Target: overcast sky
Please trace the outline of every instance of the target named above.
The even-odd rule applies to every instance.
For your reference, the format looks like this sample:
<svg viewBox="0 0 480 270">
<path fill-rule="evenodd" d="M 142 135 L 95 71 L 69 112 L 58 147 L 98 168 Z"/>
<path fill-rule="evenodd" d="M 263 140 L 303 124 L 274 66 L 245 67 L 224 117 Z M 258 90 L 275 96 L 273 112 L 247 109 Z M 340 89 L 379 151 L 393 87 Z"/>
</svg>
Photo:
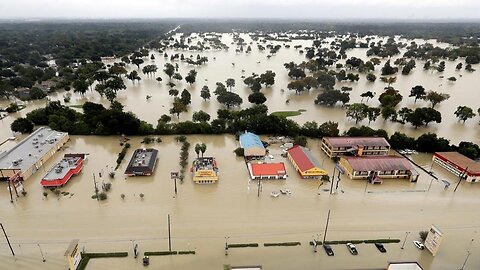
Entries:
<svg viewBox="0 0 480 270">
<path fill-rule="evenodd" d="M 25 18 L 253 18 L 318 19 L 408 19 L 420 20 L 437 19 L 480 19 L 480 0 L 0 0 L 0 19 Z"/>
</svg>

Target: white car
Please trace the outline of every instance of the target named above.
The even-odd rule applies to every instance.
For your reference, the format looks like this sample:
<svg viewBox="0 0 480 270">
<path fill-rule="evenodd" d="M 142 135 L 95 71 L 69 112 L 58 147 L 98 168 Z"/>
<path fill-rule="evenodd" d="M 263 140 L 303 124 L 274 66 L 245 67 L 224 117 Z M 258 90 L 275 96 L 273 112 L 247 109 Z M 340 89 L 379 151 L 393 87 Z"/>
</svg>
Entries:
<svg viewBox="0 0 480 270">
<path fill-rule="evenodd" d="M 425 248 L 424 244 L 419 241 L 413 241 L 414 245 L 419 249 L 421 250 L 425 249 Z"/>
</svg>

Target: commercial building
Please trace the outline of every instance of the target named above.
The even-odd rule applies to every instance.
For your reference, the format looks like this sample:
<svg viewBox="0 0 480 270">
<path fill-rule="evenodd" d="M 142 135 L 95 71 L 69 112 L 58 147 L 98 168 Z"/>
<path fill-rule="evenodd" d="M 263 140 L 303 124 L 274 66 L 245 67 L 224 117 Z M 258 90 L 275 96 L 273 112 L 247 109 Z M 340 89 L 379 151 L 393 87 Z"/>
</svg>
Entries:
<svg viewBox="0 0 480 270">
<path fill-rule="evenodd" d="M 433 156 L 433 161 L 450 172 L 458 177 L 462 174 L 462 178 L 468 182 L 476 182 L 480 180 L 480 163 L 473 160 L 457 152 L 436 152 Z"/>
<path fill-rule="evenodd" d="M 215 158 L 211 157 L 201 157 L 194 160 L 191 170 L 192 174 L 192 178 L 195 183 L 200 184 L 210 184 L 215 183 L 219 180 L 218 173 L 218 167 Z"/>
<path fill-rule="evenodd" d="M 389 265 L 387 269 L 385 270 L 423 270 L 423 268 L 416 262 L 391 262 L 393 263 L 389 263 Z"/>
<path fill-rule="evenodd" d="M 292 164 L 296 170 L 302 178 L 315 178 L 315 179 L 328 174 L 325 170 L 322 169 L 319 163 L 312 154 L 309 150 L 301 146 L 297 145 L 287 150 L 287 155 Z"/>
<path fill-rule="evenodd" d="M 376 183 L 381 183 L 383 179 L 408 179 L 412 182 L 417 182 L 419 174 L 406 158 L 398 156 L 375 156 L 361 157 L 345 156 L 340 159 L 339 164 L 346 172 L 350 179 L 368 179 Z"/>
<path fill-rule="evenodd" d="M 341 156 L 345 155 L 360 156 L 373 156 L 388 155 L 390 149 L 390 145 L 385 138 L 381 137 L 323 137 L 322 142 L 321 149 L 326 153 L 328 157 Z"/>
<path fill-rule="evenodd" d="M 150 148 L 146 149 L 144 148 L 135 150 L 129 163 L 124 173 L 128 176 L 147 176 L 152 175 L 156 164 L 157 158 L 158 150 Z"/>
<path fill-rule="evenodd" d="M 81 260 L 81 253 L 79 247 L 79 239 L 75 239 L 70 242 L 70 243 L 66 251 L 65 251 L 64 255 L 67 259 L 68 263 L 70 269 L 74 270 L 75 268 L 76 270 L 79 265 Z"/>
<path fill-rule="evenodd" d="M 65 185 L 70 179 L 74 175 L 79 174 L 83 167 L 83 162 L 85 159 L 86 154 L 65 154 L 63 159 L 48 171 L 41 181 L 41 185 L 44 187 L 57 187 Z"/>
<path fill-rule="evenodd" d="M 11 149 L 0 154 L 0 180 L 6 180 L 18 173 L 23 180 L 25 180 L 31 176 L 67 142 L 69 138 L 68 133 L 55 131 L 46 127 L 41 127 L 20 142 Z"/>
<path fill-rule="evenodd" d="M 286 179 L 287 175 L 285 166 L 283 162 L 275 163 L 253 163 L 249 162 L 247 165 L 249 171 L 250 177 L 253 180 L 266 179 Z"/>
<path fill-rule="evenodd" d="M 248 158 L 249 157 L 262 157 L 266 155 L 266 150 L 259 136 L 253 133 L 249 132 L 245 132 L 239 136 L 240 147 L 244 149 L 244 156 Z"/>
</svg>

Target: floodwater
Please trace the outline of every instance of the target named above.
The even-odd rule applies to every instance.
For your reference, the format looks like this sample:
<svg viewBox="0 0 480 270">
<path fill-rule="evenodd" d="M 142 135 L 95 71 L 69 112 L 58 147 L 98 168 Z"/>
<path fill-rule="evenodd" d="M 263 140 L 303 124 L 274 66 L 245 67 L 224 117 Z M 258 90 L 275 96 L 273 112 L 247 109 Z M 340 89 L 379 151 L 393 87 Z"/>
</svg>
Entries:
<svg viewBox="0 0 480 270">
<path fill-rule="evenodd" d="M 138 243 L 140 252 L 168 250 L 167 214 L 171 216 L 173 250 L 195 250 L 197 255 L 151 257 L 151 269 L 222 269 L 222 264 L 243 265 L 263 265 L 265 269 L 359 269 L 385 267 L 388 261 L 419 261 L 425 269 L 459 269 L 466 257 L 468 248 L 471 253 L 465 269 L 478 269 L 480 265 L 478 254 L 480 247 L 475 241 L 480 225 L 478 217 L 478 203 L 479 186 L 462 182 L 455 193 L 452 187 L 445 190 L 440 182 L 432 181 L 423 171 L 417 184 L 404 181 L 385 181 L 383 185 L 372 185 L 342 177 L 337 194 L 329 195 L 327 183 L 319 188 L 319 181 L 300 179 L 287 159 L 280 157 L 281 149 L 277 144 L 270 148 L 275 160 L 285 162 L 289 176 L 287 180 L 262 181 L 263 190 L 257 198 L 257 182 L 249 182 L 247 170 L 243 161 L 232 153 L 239 143 L 231 135 L 221 136 L 187 136 L 191 145 L 190 162 L 195 155 L 193 147 L 196 142 L 204 142 L 207 146 L 206 154 L 219 159 L 220 181 L 213 185 L 195 185 L 188 176 L 183 183 L 178 182 L 178 195 L 174 195 L 174 184 L 170 177 L 170 171 L 178 171 L 180 144 L 176 143 L 173 136 L 161 136 L 162 142 L 149 145 L 160 151 L 154 176 L 126 178 L 122 174 L 134 149 L 143 147 L 138 136 L 130 139 L 132 146 L 113 180 L 106 176 L 115 164 L 117 154 L 121 149 L 117 137 L 73 136 L 67 146 L 45 164 L 45 171 L 60 160 L 64 153 L 90 153 L 89 157 L 81 174 L 74 178 L 61 190 L 75 195 L 58 196 L 49 191 L 46 200 L 42 194 L 44 190 L 39 183 L 44 173 L 43 168 L 23 183 L 28 195 L 17 198 L 12 205 L 5 183 L 0 188 L 0 210 L 3 223 L 17 256 L 13 259 L 5 242 L 0 242 L 0 269 L 67 269 L 67 262 L 62 255 L 71 239 L 80 238 L 82 248 L 91 252 L 114 251 L 129 251 L 130 257 L 120 259 L 92 259 L 87 269 L 141 269 L 141 259 L 133 259 L 133 243 Z M 358 244 L 359 256 L 351 256 L 344 245 L 334 246 L 335 257 L 327 257 L 322 249 L 316 254 L 307 243 L 319 234 L 322 240 L 328 211 L 332 212 L 326 240 L 392 238 L 402 239 L 409 232 L 403 251 L 400 244 L 386 244 L 387 254 L 381 254 L 372 245 Z M 418 238 L 418 231 L 428 229 L 431 224 L 437 225 L 446 235 L 440 251 L 434 259 L 427 251 L 420 251 L 413 246 L 412 241 Z M 99 202 L 90 198 L 94 191 L 93 173 L 98 183 L 111 182 L 112 188 L 106 201 Z M 309 140 L 309 148 L 330 173 L 334 165 L 319 149 L 319 140 Z M 224 256 L 225 236 L 229 237 L 229 243 L 260 243 L 258 248 L 230 249 L 229 256 Z M 262 242 L 301 241 L 300 247 L 263 247 Z M 456 179 L 437 166 L 432 167 L 440 179 L 448 179 L 454 186 Z M 430 168 L 430 155 L 419 154 L 412 157 L 421 165 Z M 293 194 L 273 198 L 269 194 L 282 188 L 289 188 Z M 40 247 L 46 259 L 43 264 Z"/>
<path fill-rule="evenodd" d="M 465 260 L 468 249 L 472 253 L 464 269 L 480 269 L 478 239 L 477 232 L 480 228 L 478 214 L 480 187 L 463 182 L 454 193 L 455 178 L 436 165 L 432 168 L 441 179 L 447 179 L 453 184 L 448 190 L 420 170 L 420 181 L 415 184 L 404 181 L 386 181 L 380 186 L 365 185 L 364 181 L 353 181 L 343 177 L 337 194 L 330 195 L 326 184 L 319 188 L 320 182 L 299 179 L 289 161 L 280 157 L 281 150 L 277 145 L 270 148 L 276 159 L 285 162 L 289 176 L 286 181 L 262 181 L 263 189 L 258 198 L 256 182 L 249 182 L 247 170 L 243 161 L 231 152 L 239 145 L 232 135 L 216 136 L 189 136 L 191 161 L 195 154 L 193 148 L 196 142 L 204 142 L 208 148 L 206 154 L 216 157 L 219 162 L 220 181 L 213 185 L 195 185 L 188 176 L 183 183 L 178 183 L 178 195 L 174 197 L 174 185 L 170 177 L 170 171 L 178 171 L 180 146 L 172 136 L 161 136 L 163 142 L 149 145 L 159 150 L 159 158 L 154 176 L 124 179 L 123 172 L 133 150 L 141 146 L 139 136 L 131 139 L 132 146 L 113 180 L 107 177 L 121 149 L 117 137 L 72 136 L 65 150 L 58 153 L 24 184 L 28 194 L 11 203 L 5 183 L 0 183 L 0 216 L 17 255 L 14 259 L 4 241 L 0 241 L 0 269 L 67 269 L 67 264 L 63 254 L 71 239 L 78 238 L 87 252 L 130 251 L 128 258 L 91 260 L 88 269 L 141 269 L 141 259 L 134 259 L 132 255 L 133 243 L 139 244 L 140 252 L 167 250 L 167 215 L 171 214 L 173 250 L 196 250 L 196 255 L 152 257 L 150 269 L 222 269 L 222 264 L 243 265 L 263 265 L 265 269 L 349 269 L 386 267 L 388 261 L 419 261 L 425 269 L 459 269 Z M 181 114 L 180 121 L 191 119 L 192 112 L 202 109 L 215 117 L 217 108 L 222 108 L 215 99 L 206 102 L 200 99 L 200 90 L 206 83 L 213 94 L 216 82 L 232 78 L 236 80 L 234 91 L 244 99 L 243 108 L 250 106 L 247 99 L 251 91 L 243 85 L 241 76 L 273 70 L 277 75 L 273 86 L 264 90 L 270 111 L 306 109 L 303 115 L 291 118 L 301 123 L 308 121 L 337 121 L 342 131 L 355 123 L 345 118 L 344 107 L 327 108 L 313 104 L 319 89 L 300 95 L 286 89 L 289 79 L 283 63 L 293 61 L 298 63 L 305 59 L 293 46 L 299 44 L 310 47 L 311 41 L 297 41 L 290 42 L 291 48 L 283 48 L 269 60 L 266 52 L 259 52 L 254 42 L 251 54 L 236 54 L 234 46 L 228 51 L 200 52 L 210 60 L 206 65 L 197 68 L 197 82 L 191 86 L 183 82 L 175 82 L 178 90 L 187 89 L 193 94 L 189 112 Z M 412 86 L 423 85 L 426 89 L 449 93 L 451 98 L 436 108 L 442 112 L 443 122 L 416 129 L 378 119 L 369 126 L 391 132 L 398 130 L 415 136 L 430 130 L 455 142 L 468 139 L 479 144 L 478 117 L 459 124 L 453 114 L 457 106 L 464 105 L 477 109 L 476 91 L 479 74 L 453 70 L 459 61 L 446 63 L 445 78 L 456 76 L 457 82 L 449 83 L 435 72 L 423 71 L 423 61 L 417 61 L 417 66 L 409 76 L 399 75 L 395 86 L 405 98 L 397 108 L 427 105 L 422 100 L 413 105 L 413 99 L 407 97 Z M 161 71 L 168 60 L 156 51 L 156 60 L 145 60 L 160 67 L 158 73 L 149 79 L 143 73 L 141 83 L 126 82 L 127 90 L 119 92 L 118 100 L 140 118 L 154 124 L 162 114 L 167 114 L 173 98 L 168 95 L 167 76 Z M 61 159 L 64 153 L 85 153 L 90 154 L 82 173 L 61 190 L 75 195 L 58 197 L 51 192 L 46 199 L 39 183 L 45 171 Z M 358 245 L 359 256 L 351 256 L 345 246 L 333 246 L 336 256 L 328 258 L 322 250 L 315 254 L 307 243 L 319 234 L 322 240 L 328 209 L 332 212 L 326 240 L 390 238 L 404 239 L 408 231 L 405 249 L 400 249 L 402 243 L 386 245 L 388 252 L 382 255 L 371 245 Z M 418 231 L 428 229 L 433 223 L 446 234 L 440 251 L 434 259 L 427 251 L 418 251 L 411 242 L 418 238 Z M 360 102 L 360 93 L 369 90 L 380 93 L 385 85 L 381 82 L 368 83 L 362 74 L 360 82 L 337 84 L 337 89 L 344 85 L 353 87 L 351 102 Z M 29 102 L 27 108 L 0 121 L 0 142 L 11 136 L 10 125 L 13 119 L 45 105 L 45 101 Z M 99 202 L 90 198 L 93 193 L 93 173 L 99 182 L 113 182 L 106 201 Z M 320 152 L 319 140 L 309 140 L 309 147 L 330 173 L 334 164 Z M 231 249 L 227 257 L 223 249 L 227 235 L 230 243 L 259 242 L 260 248 Z M 89 92 L 83 97 L 73 93 L 71 105 L 91 101 L 109 104 L 95 92 Z M 300 247 L 262 247 L 263 242 L 301 241 Z M 430 170 L 431 155 L 419 154 L 412 157 L 420 164 Z M 272 198 L 269 193 L 287 187 L 294 194 Z M 365 58 L 365 49 L 348 50 L 347 55 Z M 192 67 L 178 61 L 180 73 L 185 76 Z M 197 52 L 169 50 L 167 55 L 178 52 L 196 58 Z M 232 36 L 225 33 L 222 40 L 231 47 Z M 5 150 L 13 146 L 16 141 L 7 141 L 0 149 Z M 65 92 L 58 92 L 49 98 L 62 100 Z M 379 101 L 375 97 L 368 105 L 377 106 Z M 160 84 L 155 79 L 158 75 L 164 79 Z M 246 35 L 241 36 L 249 43 L 251 39 Z M 4 107 L 9 102 L 1 101 L 0 106 Z M 40 247 L 46 259 L 43 264 Z M 137 66 L 129 65 L 128 70 L 134 70 Z M 380 70 L 378 66 L 375 74 L 379 77 Z M 146 101 L 146 95 L 153 97 Z"/>
<path fill-rule="evenodd" d="M 314 90 L 298 95 L 286 87 L 290 79 L 283 64 L 292 61 L 299 63 L 306 60 L 305 56 L 292 47 L 296 45 L 312 46 L 312 40 L 292 40 L 290 48 L 282 47 L 277 53 L 267 60 L 268 51 L 258 51 L 255 41 L 251 45 L 252 53 L 236 53 L 232 34 L 223 34 L 221 41 L 231 47 L 228 51 L 209 51 L 201 52 L 182 50 L 166 49 L 167 54 L 183 53 L 187 57 L 191 56 L 196 59 L 197 54 L 208 57 L 209 61 L 206 65 L 195 67 L 178 60 L 171 62 L 179 64 L 179 72 L 184 78 L 190 69 L 194 69 L 198 72 L 196 83 L 189 85 L 184 80 L 179 82 L 172 80 L 177 90 L 188 89 L 192 96 L 192 102 L 187 113 L 181 113 L 179 121 L 190 120 L 194 111 L 205 110 L 215 119 L 217 109 L 224 107 L 216 101 L 213 93 L 216 82 L 224 82 L 228 78 L 235 78 L 236 86 L 232 89 L 243 98 L 242 108 L 249 107 L 248 96 L 252 91 L 243 82 L 242 75 L 247 77 L 252 73 L 260 74 L 270 69 L 276 73 L 275 84 L 261 91 L 268 97 L 266 103 L 270 112 L 303 109 L 307 111 L 292 119 L 302 124 L 307 121 L 316 121 L 320 123 L 327 121 L 337 121 L 341 132 L 355 125 L 355 121 L 345 118 L 345 108 L 338 106 L 333 108 L 315 105 L 313 101 L 321 90 Z M 397 82 L 392 85 L 403 95 L 403 101 L 397 106 L 397 110 L 406 106 L 412 108 L 430 105 L 425 101 L 420 100 L 414 105 L 414 99 L 408 96 L 412 87 L 421 84 L 427 89 L 450 94 L 451 98 L 435 107 L 442 113 L 442 124 L 431 123 L 428 127 L 413 128 L 410 124 L 403 125 L 384 120 L 380 117 L 369 125 L 367 119 L 358 124 L 368 125 L 374 128 L 383 128 L 391 134 L 397 130 L 415 137 L 429 131 L 450 139 L 454 144 L 464 140 L 480 143 L 480 134 L 478 130 L 479 116 L 469 120 L 464 124 L 458 121 L 453 113 L 459 105 L 469 106 L 476 111 L 479 105 L 476 98 L 477 84 L 480 79 L 479 65 L 474 65 L 476 72 L 457 71 L 454 66 L 463 60 L 459 59 L 455 61 L 446 61 L 446 68 L 443 73 L 422 70 L 425 62 L 418 60 L 410 75 L 397 75 Z M 158 52 L 151 51 L 155 56 L 155 60 L 146 59 L 144 64 L 156 64 L 160 70 L 154 75 L 149 77 L 138 70 L 142 81 L 134 83 L 125 79 L 127 90 L 120 91 L 117 98 L 128 110 L 134 112 L 139 118 L 155 125 L 161 114 L 169 114 L 173 97 L 168 95 L 168 78 L 163 71 L 164 64 L 171 61 Z M 386 85 L 378 79 L 373 84 L 365 79 L 365 74 L 361 74 L 359 82 L 337 82 L 336 87 L 347 86 L 352 87 L 350 103 L 361 102 L 360 94 L 368 90 L 377 93 L 376 97 L 368 102 L 368 106 L 379 106 L 378 96 Z M 99 102 L 108 107 L 108 102 L 95 91 L 88 91 L 84 97 L 72 92 L 71 105 L 82 104 L 87 101 Z M 9 126 L 13 117 L 8 117 L 0 122 L 0 138 L 10 136 Z M 356 48 L 347 51 L 347 55 L 366 59 L 366 49 Z M 204 101 L 200 97 L 200 90 L 205 85 L 209 86 L 212 96 L 211 101 Z M 30 110 L 44 105 L 45 101 L 28 102 L 28 108 L 18 114 L 23 115 Z M 425 41 L 416 39 L 417 44 L 428 42 L 441 47 L 448 47 L 446 43 L 438 43 L 432 40 Z M 64 91 L 52 95 L 50 99 L 63 101 Z M 387 59 L 383 59 L 381 64 L 376 67 L 375 74 L 380 77 L 380 70 Z M 203 39 L 193 34 L 191 44 L 195 44 Z M 252 40 L 248 34 L 240 34 L 249 45 Z M 283 42 L 269 41 L 265 44 L 281 45 L 288 44 Z M 138 68 L 131 63 L 127 68 L 129 72 Z M 452 83 L 445 78 L 455 76 L 458 80 Z M 401 54 L 392 58 L 392 62 L 401 56 L 405 50 L 401 48 Z M 159 76 L 164 80 L 159 83 L 154 79 Z M 0 107 L 6 106 L 9 102 L 1 101 Z M 109 60 L 105 64 L 112 64 L 115 60 Z M 152 96 L 150 100 L 145 99 L 147 95 Z M 405 43 L 412 40 L 400 40 Z M 289 105 L 284 102 L 290 100 Z"/>
</svg>

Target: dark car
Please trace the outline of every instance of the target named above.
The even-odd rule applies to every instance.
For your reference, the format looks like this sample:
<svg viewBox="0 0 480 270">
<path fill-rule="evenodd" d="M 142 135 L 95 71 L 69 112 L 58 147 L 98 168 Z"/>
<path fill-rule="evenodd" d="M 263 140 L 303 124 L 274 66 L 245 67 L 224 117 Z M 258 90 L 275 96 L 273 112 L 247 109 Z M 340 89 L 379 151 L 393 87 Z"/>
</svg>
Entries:
<svg viewBox="0 0 480 270">
<path fill-rule="evenodd" d="M 333 250 L 330 245 L 323 245 L 323 247 L 328 256 L 334 256 L 334 254 Z"/>
<path fill-rule="evenodd" d="M 383 244 L 379 243 L 374 243 L 374 244 L 378 250 L 382 253 L 386 253 L 386 250 Z"/>
</svg>

